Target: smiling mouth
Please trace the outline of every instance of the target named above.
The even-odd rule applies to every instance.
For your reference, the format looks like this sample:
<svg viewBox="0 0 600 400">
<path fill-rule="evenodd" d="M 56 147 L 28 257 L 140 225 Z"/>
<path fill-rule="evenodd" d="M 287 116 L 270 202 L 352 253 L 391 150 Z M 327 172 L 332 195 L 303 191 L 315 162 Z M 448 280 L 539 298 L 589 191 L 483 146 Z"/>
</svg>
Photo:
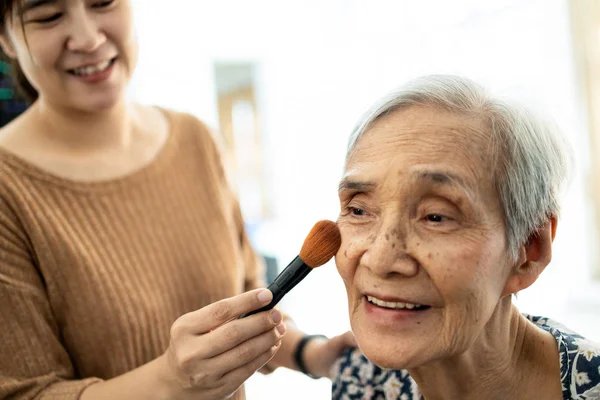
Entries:
<svg viewBox="0 0 600 400">
<path fill-rule="evenodd" d="M 112 59 L 99 62 L 97 64 L 88 66 L 70 69 L 66 72 L 76 76 L 89 76 L 106 70 L 113 65 L 117 58 L 117 57 L 112 58 Z"/>
<path fill-rule="evenodd" d="M 425 310 L 430 308 L 430 306 L 413 303 L 403 302 L 393 302 L 381 300 L 376 298 L 372 296 L 364 296 L 369 303 L 382 308 L 397 310 L 403 310 L 418 311 Z"/>
</svg>

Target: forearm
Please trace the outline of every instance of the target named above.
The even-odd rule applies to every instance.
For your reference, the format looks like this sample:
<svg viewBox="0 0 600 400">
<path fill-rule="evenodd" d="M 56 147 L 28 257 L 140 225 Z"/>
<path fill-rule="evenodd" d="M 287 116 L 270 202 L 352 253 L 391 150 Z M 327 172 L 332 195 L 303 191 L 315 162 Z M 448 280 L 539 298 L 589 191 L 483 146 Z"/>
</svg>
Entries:
<svg viewBox="0 0 600 400">
<path fill-rule="evenodd" d="M 138 400 L 167 400 L 171 398 L 170 385 L 174 383 L 167 380 L 166 375 L 163 371 L 163 361 L 162 356 L 142 366 L 117 377 L 91 385 L 84 390 L 79 400 L 103 400 L 107 399 L 116 400 Z"/>
</svg>

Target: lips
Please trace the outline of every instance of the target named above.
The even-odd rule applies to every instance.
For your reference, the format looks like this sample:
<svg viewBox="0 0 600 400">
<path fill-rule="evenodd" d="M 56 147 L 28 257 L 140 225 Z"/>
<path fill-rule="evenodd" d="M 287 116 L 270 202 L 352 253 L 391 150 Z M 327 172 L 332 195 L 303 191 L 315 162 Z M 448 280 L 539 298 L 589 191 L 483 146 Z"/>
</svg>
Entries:
<svg viewBox="0 0 600 400">
<path fill-rule="evenodd" d="M 418 311 L 427 309 L 431 307 L 431 306 L 425 304 L 421 304 L 421 302 L 413 301 L 405 299 L 401 299 L 379 295 L 378 296 L 367 294 L 365 296 L 366 301 L 375 306 L 387 309 L 396 310 L 409 310 Z"/>
<path fill-rule="evenodd" d="M 117 59 L 114 56 L 113 58 L 101 60 L 96 62 L 91 63 L 87 63 L 83 65 L 68 69 L 67 72 L 68 72 L 74 75 L 81 76 L 89 76 L 97 73 L 102 72 L 109 68 L 114 62 Z"/>
</svg>

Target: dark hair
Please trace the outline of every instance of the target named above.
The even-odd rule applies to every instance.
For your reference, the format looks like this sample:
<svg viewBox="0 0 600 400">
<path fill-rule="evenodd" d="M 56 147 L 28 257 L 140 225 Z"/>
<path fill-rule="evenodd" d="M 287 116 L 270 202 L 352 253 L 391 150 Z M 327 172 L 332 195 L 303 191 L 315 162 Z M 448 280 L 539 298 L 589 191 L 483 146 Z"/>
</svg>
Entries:
<svg viewBox="0 0 600 400">
<path fill-rule="evenodd" d="M 11 66 L 11 77 L 14 85 L 21 96 L 27 101 L 31 103 L 38 99 L 38 92 L 31 84 L 23 72 L 17 59 L 10 58 L 6 54 L 2 54 L 2 56 Z M 0 23 L 0 30 L 6 35 L 6 23 L 7 19 L 12 18 L 13 9 L 16 7 L 19 12 L 19 17 L 22 23 L 21 4 L 19 0 L 2 0 L 0 3 L 0 14 L 1 18 Z"/>
</svg>

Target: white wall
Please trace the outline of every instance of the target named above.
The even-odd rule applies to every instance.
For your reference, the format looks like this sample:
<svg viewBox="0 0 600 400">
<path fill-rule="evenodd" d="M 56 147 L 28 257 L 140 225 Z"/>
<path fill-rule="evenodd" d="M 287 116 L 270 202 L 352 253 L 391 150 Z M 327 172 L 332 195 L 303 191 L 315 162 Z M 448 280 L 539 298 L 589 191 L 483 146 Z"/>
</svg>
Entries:
<svg viewBox="0 0 600 400">
<path fill-rule="evenodd" d="M 534 286 L 520 294 L 517 303 L 523 311 L 552 317 L 600 342 L 600 290 L 589 282 L 595 230 L 583 183 L 588 165 L 585 123 L 572 60 L 566 0 L 454 0 L 304 0 L 296 2 L 285 0 L 226 1 L 170 0 L 168 9 L 160 0 L 136 0 L 141 44 L 140 65 L 130 94 L 141 101 L 186 110 L 217 126 L 212 63 L 216 60 L 256 61 L 259 72 L 257 81 L 266 155 L 277 218 L 266 226 L 256 239 L 260 249 L 276 254 L 284 265 L 296 255 L 308 230 L 317 219 L 336 219 L 338 208 L 336 193 L 347 136 L 362 111 L 375 99 L 406 79 L 428 73 L 459 73 L 475 79 L 500 93 L 517 96 L 552 115 L 566 132 L 577 151 L 578 168 L 567 197 L 556 240 L 554 261 Z M 304 330 L 335 335 L 348 327 L 344 291 L 332 262 L 314 272 L 284 300 L 284 306 Z M 248 384 L 248 399 L 300 399 L 329 397 L 329 384 L 326 380 L 314 381 L 292 372 L 278 371 L 269 377 L 254 376 Z"/>
</svg>

